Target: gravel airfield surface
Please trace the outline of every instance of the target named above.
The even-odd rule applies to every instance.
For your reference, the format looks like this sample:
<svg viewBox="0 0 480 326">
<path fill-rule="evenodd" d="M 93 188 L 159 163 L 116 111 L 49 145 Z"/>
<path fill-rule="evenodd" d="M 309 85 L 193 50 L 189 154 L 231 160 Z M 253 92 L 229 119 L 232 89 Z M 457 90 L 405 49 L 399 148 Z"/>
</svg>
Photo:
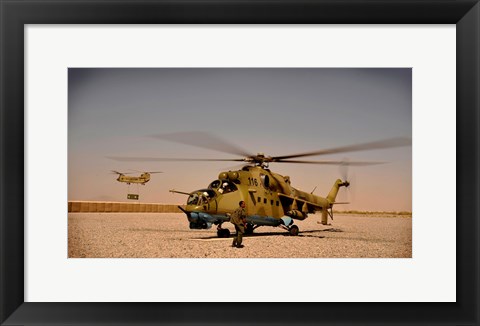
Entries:
<svg viewBox="0 0 480 326">
<path fill-rule="evenodd" d="M 230 238 L 217 238 L 215 225 L 209 230 L 189 230 L 187 218 L 183 213 L 68 213 L 68 257 L 73 258 L 325 258 L 329 257 L 344 258 L 412 258 L 412 218 L 395 216 L 391 217 L 378 217 L 366 215 L 348 215 L 336 214 L 333 221 L 329 219 L 330 225 L 320 225 L 320 215 L 310 215 L 305 221 L 294 221 L 300 230 L 299 236 L 289 236 L 285 229 L 265 226 L 255 230 L 253 235 L 244 236 L 243 243 L 245 247 L 240 249 L 231 247 L 234 226 L 225 222 L 222 227 L 227 227 L 232 233 Z"/>
</svg>

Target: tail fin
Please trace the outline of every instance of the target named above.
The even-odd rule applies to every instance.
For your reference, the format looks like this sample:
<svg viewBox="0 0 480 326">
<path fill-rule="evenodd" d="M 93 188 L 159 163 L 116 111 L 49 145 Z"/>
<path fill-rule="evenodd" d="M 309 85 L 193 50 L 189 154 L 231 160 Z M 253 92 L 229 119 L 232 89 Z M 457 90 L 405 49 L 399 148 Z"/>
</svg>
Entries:
<svg viewBox="0 0 480 326">
<path fill-rule="evenodd" d="M 339 189 L 339 188 L 343 186 L 347 187 L 351 184 L 347 181 L 343 181 L 339 179 L 337 179 L 334 184 L 327 197 L 328 202 L 331 204 L 335 202 Z M 333 220 L 333 212 L 328 213 L 328 207 L 325 207 L 322 211 L 322 219 L 321 223 L 324 225 L 328 225 L 328 216 L 330 213 L 330 215 Z"/>
<path fill-rule="evenodd" d="M 343 181 L 339 179 L 337 179 L 332 188 L 327 196 L 327 200 L 330 202 L 335 202 L 336 197 L 338 193 L 340 187 L 344 186 L 347 187 L 350 185 L 348 181 Z"/>
</svg>

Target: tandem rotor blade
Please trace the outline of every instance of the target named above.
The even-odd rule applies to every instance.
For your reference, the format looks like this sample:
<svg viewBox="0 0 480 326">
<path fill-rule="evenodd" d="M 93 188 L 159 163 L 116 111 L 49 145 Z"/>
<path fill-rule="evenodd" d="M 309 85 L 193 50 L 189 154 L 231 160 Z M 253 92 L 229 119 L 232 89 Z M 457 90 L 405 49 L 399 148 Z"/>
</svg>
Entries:
<svg viewBox="0 0 480 326">
<path fill-rule="evenodd" d="M 279 156 L 272 157 L 274 163 L 280 161 L 287 159 L 301 157 L 312 156 L 341 153 L 350 152 L 370 150 L 377 149 L 382 149 L 398 147 L 409 146 L 411 145 L 411 138 L 393 138 L 384 140 L 365 143 L 333 148 L 324 150 L 295 154 L 291 155 Z"/>
<path fill-rule="evenodd" d="M 111 170 L 111 174 L 116 174 L 121 175 L 132 174 L 134 173 L 126 172 L 119 172 L 115 170 Z"/>
<path fill-rule="evenodd" d="M 152 174 L 159 173 L 163 173 L 163 171 L 141 171 L 133 169 L 131 169 L 129 170 L 135 171 L 141 173 L 147 173 Z"/>
<path fill-rule="evenodd" d="M 253 155 L 242 148 L 237 146 L 207 132 L 202 132 L 196 131 L 194 132 L 180 132 L 164 134 L 152 135 L 151 137 L 192 146 L 200 147 L 217 151 L 237 155 L 244 157 L 249 157 Z"/>
</svg>

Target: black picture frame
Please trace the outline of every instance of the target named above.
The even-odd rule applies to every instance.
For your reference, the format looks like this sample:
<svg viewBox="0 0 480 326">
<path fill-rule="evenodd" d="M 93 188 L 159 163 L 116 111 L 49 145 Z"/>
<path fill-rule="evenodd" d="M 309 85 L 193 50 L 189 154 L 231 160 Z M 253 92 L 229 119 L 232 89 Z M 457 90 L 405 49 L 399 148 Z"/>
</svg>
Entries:
<svg viewBox="0 0 480 326">
<path fill-rule="evenodd" d="M 1 242 L 0 261 L 0 322 L 4 325 L 62 324 L 75 325 L 102 324 L 233 324 L 269 324 L 370 325 L 374 324 L 391 325 L 479 325 L 479 320 L 479 198 L 479 72 L 480 6 L 477 0 L 406 1 L 370 0 L 317 1 L 313 0 L 273 0 L 269 1 L 241 0 L 137 1 L 129 0 L 77 1 L 59 0 L 39 1 L 0 0 L 1 28 L 1 100 L 0 221 Z M 457 86 L 457 118 L 456 122 L 457 170 L 456 209 L 457 303 L 44 303 L 24 302 L 24 135 L 24 24 L 155 24 L 159 23 L 178 24 L 378 24 L 456 24 Z"/>
</svg>

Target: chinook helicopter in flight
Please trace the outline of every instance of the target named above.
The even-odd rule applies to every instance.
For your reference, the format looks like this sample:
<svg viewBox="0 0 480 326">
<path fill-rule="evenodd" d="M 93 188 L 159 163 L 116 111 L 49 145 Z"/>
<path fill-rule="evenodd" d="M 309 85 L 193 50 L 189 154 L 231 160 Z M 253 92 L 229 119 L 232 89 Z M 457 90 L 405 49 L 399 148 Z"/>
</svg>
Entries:
<svg viewBox="0 0 480 326">
<path fill-rule="evenodd" d="M 226 228 L 222 228 L 222 223 L 230 221 L 230 215 L 239 205 L 240 200 L 246 201 L 247 221 L 246 234 L 251 233 L 260 226 L 282 227 L 294 236 L 299 235 L 299 227 L 294 224 L 294 220 L 305 220 L 309 215 L 320 211 L 322 224 L 327 224 L 329 215 L 333 220 L 333 207 L 337 204 L 348 204 L 337 202 L 336 198 L 340 188 L 350 186 L 350 181 L 339 179 L 335 180 L 328 194 L 324 197 L 300 190 L 292 186 L 290 177 L 281 175 L 270 170 L 269 163 L 315 164 L 349 166 L 363 166 L 387 163 L 385 162 L 364 162 L 325 160 L 314 161 L 295 159 L 302 157 L 398 147 L 411 145 L 411 138 L 396 138 L 297 154 L 278 156 L 268 156 L 262 153 L 253 155 L 238 147 L 210 134 L 201 132 L 183 132 L 153 136 L 161 139 L 238 155 L 240 158 L 228 159 L 131 157 L 109 157 L 121 161 L 232 161 L 246 163 L 241 169 L 222 172 L 205 188 L 189 192 L 173 190 L 169 192 L 183 194 L 188 196 L 185 208 L 178 206 L 186 215 L 191 229 L 208 229 L 216 224 L 218 237 L 230 237 L 230 231 Z"/>
<path fill-rule="evenodd" d="M 132 183 L 138 183 L 144 185 L 149 181 L 150 181 L 150 175 L 156 173 L 164 173 L 159 171 L 153 172 L 146 172 L 136 171 L 141 173 L 140 176 L 126 176 L 126 174 L 134 174 L 132 173 L 124 173 L 113 170 L 111 172 L 118 175 L 117 181 L 126 183 L 129 185 Z"/>
</svg>

